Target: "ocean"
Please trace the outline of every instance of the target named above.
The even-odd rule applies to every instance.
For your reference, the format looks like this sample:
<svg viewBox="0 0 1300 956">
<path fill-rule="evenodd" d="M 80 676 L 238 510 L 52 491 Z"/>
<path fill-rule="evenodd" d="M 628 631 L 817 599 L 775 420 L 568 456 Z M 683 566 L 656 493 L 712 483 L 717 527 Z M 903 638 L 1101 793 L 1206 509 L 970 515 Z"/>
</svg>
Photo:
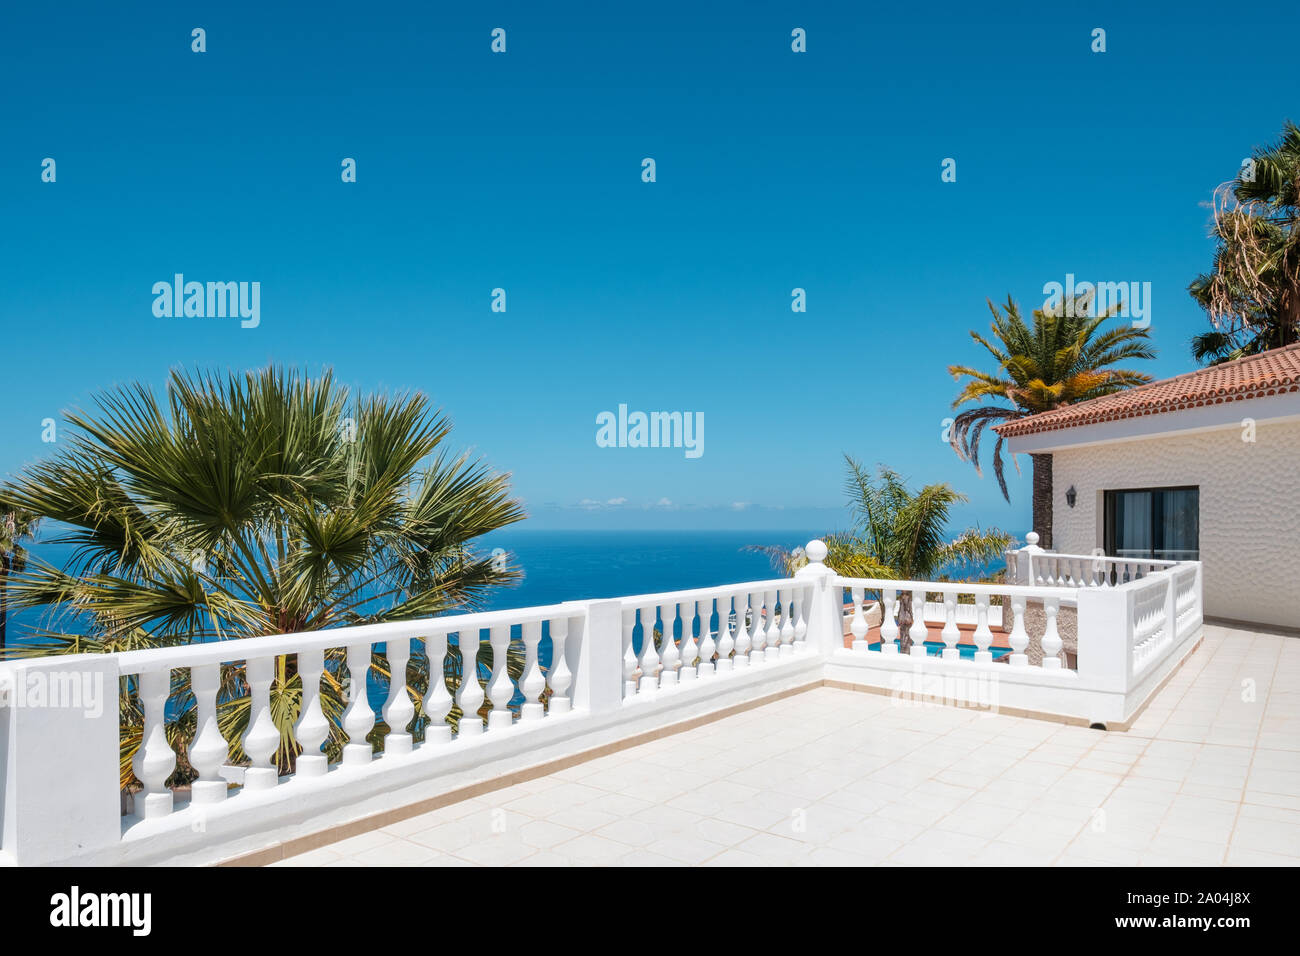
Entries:
<svg viewBox="0 0 1300 956">
<path fill-rule="evenodd" d="M 483 552 L 503 548 L 524 574 L 518 585 L 495 590 L 480 604 L 484 611 L 549 605 L 571 600 L 600 599 L 717 586 L 778 577 L 766 554 L 744 550 L 749 545 L 777 545 L 791 550 L 818 536 L 817 531 L 684 531 L 680 530 L 644 531 L 537 530 L 508 528 L 481 538 L 475 545 Z M 21 643 L 25 626 L 38 620 L 33 614 L 10 613 L 9 643 Z M 59 565 L 69 556 L 69 548 L 37 543 L 32 553 Z"/>
<path fill-rule="evenodd" d="M 817 536 L 815 531 L 543 531 L 507 529 L 485 537 L 482 544 L 489 549 L 504 548 L 525 576 L 517 586 L 498 590 L 486 605 L 487 609 L 537 606 L 572 600 L 608 598 L 714 586 L 778 577 L 766 554 L 744 551 L 747 545 L 778 545 L 792 550 Z"/>
<path fill-rule="evenodd" d="M 779 531 L 570 531 L 509 528 L 483 537 L 475 545 L 480 551 L 505 550 L 524 574 L 518 585 L 496 589 L 480 605 L 485 611 L 548 605 L 573 600 L 619 597 L 769 579 L 777 576 L 766 554 L 744 551 L 746 545 L 779 545 L 791 549 L 817 537 L 817 532 Z M 11 645 L 21 644 L 27 627 L 40 621 L 36 614 L 10 612 L 8 640 Z M 71 547 L 37 543 L 31 547 L 32 554 L 59 566 L 71 555 Z"/>
</svg>

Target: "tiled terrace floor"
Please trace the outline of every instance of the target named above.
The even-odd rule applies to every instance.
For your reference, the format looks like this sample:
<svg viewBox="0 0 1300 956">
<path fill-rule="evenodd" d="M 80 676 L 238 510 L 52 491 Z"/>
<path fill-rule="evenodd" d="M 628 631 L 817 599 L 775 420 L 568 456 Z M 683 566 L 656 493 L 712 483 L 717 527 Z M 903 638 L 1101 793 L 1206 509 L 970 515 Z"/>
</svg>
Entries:
<svg viewBox="0 0 1300 956">
<path fill-rule="evenodd" d="M 1205 641 L 1128 732 L 1109 732 L 939 706 L 907 706 L 883 696 L 823 687 L 290 858 L 277 865 L 905 865 L 909 864 L 1208 865 L 1300 865 L 1300 640 L 1208 626 Z"/>
</svg>

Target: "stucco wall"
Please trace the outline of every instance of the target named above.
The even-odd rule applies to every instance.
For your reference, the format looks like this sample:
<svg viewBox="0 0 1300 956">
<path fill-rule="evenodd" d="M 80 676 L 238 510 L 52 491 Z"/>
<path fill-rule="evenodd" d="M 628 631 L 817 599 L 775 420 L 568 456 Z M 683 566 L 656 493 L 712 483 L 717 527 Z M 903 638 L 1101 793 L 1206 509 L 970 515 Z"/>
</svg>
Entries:
<svg viewBox="0 0 1300 956">
<path fill-rule="evenodd" d="M 1243 428 L 1233 427 L 1176 436 L 1123 441 L 1054 452 L 1054 548 L 1065 553 L 1087 553 L 1103 544 L 1101 491 L 1108 489 L 1199 484 L 1201 558 L 1204 563 L 1205 613 L 1210 616 L 1300 628 L 1300 421 L 1257 425 L 1254 442 L 1243 441 Z M 1064 494 L 1072 484 L 1078 493 L 1075 508 L 1068 508 Z"/>
</svg>

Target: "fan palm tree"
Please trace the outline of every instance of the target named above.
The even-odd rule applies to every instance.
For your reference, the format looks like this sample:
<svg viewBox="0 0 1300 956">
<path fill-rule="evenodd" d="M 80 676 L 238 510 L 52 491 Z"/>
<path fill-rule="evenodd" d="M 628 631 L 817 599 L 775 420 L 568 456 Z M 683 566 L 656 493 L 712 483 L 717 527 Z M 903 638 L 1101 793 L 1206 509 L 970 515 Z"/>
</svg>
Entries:
<svg viewBox="0 0 1300 956">
<path fill-rule="evenodd" d="M 878 466 L 878 476 L 875 480 L 856 460 L 845 454 L 848 473 L 845 488 L 855 523 L 852 530 L 823 536 L 828 552 L 825 564 L 843 576 L 906 581 L 940 580 L 947 571 L 985 563 L 1001 557 L 1014 540 L 1011 535 L 998 529 L 969 528 L 951 540 L 946 535 L 952 506 L 969 500 L 946 483 L 929 484 L 913 492 L 898 473 L 883 465 Z M 903 591 L 898 594 L 898 619 L 902 652 L 906 653 L 912 644 L 908 631 L 914 619 L 911 592 Z M 770 555 L 777 570 L 790 575 L 805 558 L 780 547 L 753 547 Z"/>
<path fill-rule="evenodd" d="M 998 365 L 994 373 L 964 365 L 948 366 L 955 380 L 968 379 L 953 403 L 954 410 L 967 403 L 1000 402 L 963 410 L 953 420 L 948 440 L 959 457 L 972 463 L 981 475 L 980 440 L 985 426 L 1012 421 L 1075 402 L 1087 400 L 1150 381 L 1150 376 L 1133 370 L 1111 368 L 1130 359 L 1151 359 L 1155 355 L 1147 329 L 1125 324 L 1102 330 L 1102 325 L 1118 311 L 1118 304 L 1102 314 L 1094 314 L 1092 293 L 1082 293 L 1069 303 L 1061 302 L 1032 312 L 1032 326 L 1024 321 L 1018 305 L 1010 298 L 1001 308 L 987 301 L 993 317 L 991 332 L 996 344 L 973 330 L 969 335 L 989 352 Z M 1031 455 L 1033 467 L 1033 526 L 1044 547 L 1051 547 L 1052 517 L 1051 455 Z M 1005 500 L 1009 501 L 1002 453 L 1005 440 L 999 435 L 992 451 L 994 473 Z"/>
<path fill-rule="evenodd" d="M 0 503 L 0 660 L 4 657 L 7 639 L 9 575 L 24 572 L 27 561 L 27 552 L 23 544 L 33 539 L 41 520 L 28 511 L 11 506 L 7 503 Z"/>
<path fill-rule="evenodd" d="M 520 504 L 509 496 L 508 478 L 444 449 L 451 425 L 421 394 L 352 396 L 328 371 L 314 379 L 273 367 L 240 375 L 171 373 L 163 401 L 140 384 L 99 395 L 96 414 L 70 413 L 76 431 L 56 458 L 31 466 L 4 490 L 8 501 L 68 528 L 56 541 L 74 546 L 63 568 L 33 559 L 11 588 L 18 605 L 48 612 L 25 654 L 129 650 L 426 617 L 474 605 L 490 588 L 517 580 L 518 570 L 471 549 L 474 538 L 523 518 Z M 301 680 L 282 656 L 273 690 L 272 711 L 282 734 L 278 765 L 289 770 L 297 749 L 291 733 L 301 701 Z M 251 706 L 243 666 L 225 666 L 219 700 L 221 724 L 237 761 Z M 341 652 L 328 661 L 321 698 L 335 727 L 327 746 L 334 752 L 346 741 L 339 726 L 348 677 Z M 171 704 L 173 739 L 184 739 L 194 731 L 194 699 L 183 671 L 177 671 Z M 140 734 L 141 716 L 128 686 L 122 696 L 124 778 Z M 387 660 L 377 653 L 375 670 L 386 680 Z"/>
<path fill-rule="evenodd" d="M 1255 150 L 1235 179 L 1216 188 L 1213 199 L 1214 221 L 1212 233 L 1217 242 L 1212 272 L 1200 275 L 1189 286 L 1189 293 L 1206 311 L 1214 328 L 1192 338 L 1192 354 L 1199 363 L 1211 365 L 1300 341 L 1300 128 L 1290 121 L 1284 123 L 1280 139 L 1273 146 Z"/>
</svg>

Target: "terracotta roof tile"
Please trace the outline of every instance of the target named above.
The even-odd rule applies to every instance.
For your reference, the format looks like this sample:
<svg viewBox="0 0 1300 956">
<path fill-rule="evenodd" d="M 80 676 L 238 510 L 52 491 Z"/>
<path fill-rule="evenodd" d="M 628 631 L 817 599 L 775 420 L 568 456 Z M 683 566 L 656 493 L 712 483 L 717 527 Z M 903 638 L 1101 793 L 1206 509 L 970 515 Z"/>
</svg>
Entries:
<svg viewBox="0 0 1300 956">
<path fill-rule="evenodd" d="M 1205 406 L 1300 391 L 1300 343 L 1199 370 L 1070 405 L 993 427 L 1003 439 Z"/>
</svg>

